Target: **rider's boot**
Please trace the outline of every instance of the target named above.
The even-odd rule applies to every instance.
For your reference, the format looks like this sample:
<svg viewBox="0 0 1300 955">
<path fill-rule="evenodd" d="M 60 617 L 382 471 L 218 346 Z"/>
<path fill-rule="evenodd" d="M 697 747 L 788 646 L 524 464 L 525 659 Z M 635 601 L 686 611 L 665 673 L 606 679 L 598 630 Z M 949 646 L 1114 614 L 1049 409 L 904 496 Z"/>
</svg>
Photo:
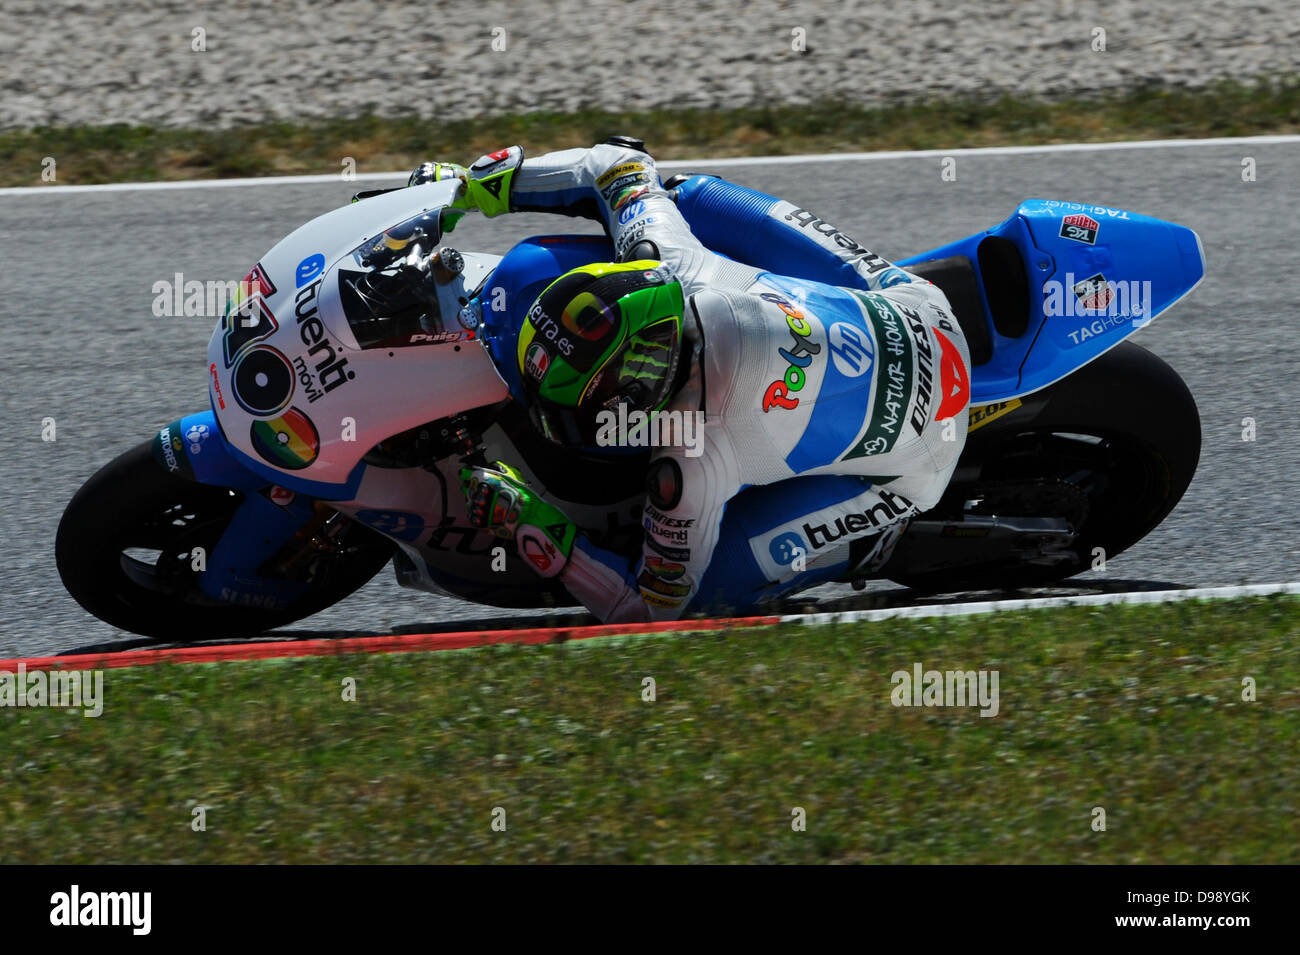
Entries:
<svg viewBox="0 0 1300 955">
<path fill-rule="evenodd" d="M 872 576 L 888 563 L 911 520 L 910 515 L 889 526 L 875 536 L 864 541 L 868 546 L 867 550 L 841 579 L 853 582 L 855 588 L 859 588 Z"/>
</svg>

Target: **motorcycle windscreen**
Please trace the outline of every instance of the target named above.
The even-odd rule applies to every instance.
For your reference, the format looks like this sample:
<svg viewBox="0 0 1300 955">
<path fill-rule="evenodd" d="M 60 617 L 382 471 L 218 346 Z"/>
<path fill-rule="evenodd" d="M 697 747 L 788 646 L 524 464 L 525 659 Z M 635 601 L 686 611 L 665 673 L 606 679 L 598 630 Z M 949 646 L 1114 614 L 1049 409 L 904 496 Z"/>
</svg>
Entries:
<svg viewBox="0 0 1300 955">
<path fill-rule="evenodd" d="M 461 307 L 469 301 L 463 279 L 464 257 L 451 249 L 436 251 L 442 233 L 440 209 L 420 212 L 363 241 L 333 269 L 322 295 L 322 312 L 329 323 L 346 326 L 360 349 L 405 347 L 412 345 L 442 344 L 474 338 L 474 329 L 460 322 Z"/>
</svg>

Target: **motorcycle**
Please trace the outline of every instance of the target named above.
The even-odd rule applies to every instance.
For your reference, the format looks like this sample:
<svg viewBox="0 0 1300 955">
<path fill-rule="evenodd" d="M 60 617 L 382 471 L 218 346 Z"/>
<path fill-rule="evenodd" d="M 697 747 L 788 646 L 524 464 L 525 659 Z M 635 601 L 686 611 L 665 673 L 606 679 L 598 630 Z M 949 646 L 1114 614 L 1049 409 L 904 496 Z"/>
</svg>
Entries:
<svg viewBox="0 0 1300 955">
<path fill-rule="evenodd" d="M 571 606 L 574 602 L 559 584 L 539 578 L 489 533 L 470 526 L 456 476 L 462 461 L 509 460 L 602 547 L 639 554 L 645 452 L 564 451 L 538 436 L 527 419 L 510 335 L 545 284 L 572 267 L 615 258 L 607 238 L 586 234 L 525 238 L 504 256 L 452 251 L 443 241 L 463 213 L 453 207 L 457 182 L 369 192 L 291 232 L 256 263 L 211 339 L 207 357 L 211 408 L 179 418 L 96 472 L 69 502 L 56 534 L 56 559 L 63 584 L 85 610 L 116 627 L 158 639 L 252 635 L 309 616 L 347 597 L 392 561 L 402 586 L 501 607 Z M 1152 532 L 1177 504 L 1195 474 L 1200 452 L 1200 418 L 1188 387 L 1167 363 L 1127 338 L 1199 285 L 1206 267 L 1200 238 L 1190 229 L 1126 210 L 1057 200 L 1027 200 L 1001 225 L 898 262 L 943 289 L 966 336 L 972 356 L 969 435 L 953 479 L 939 505 L 913 519 L 888 562 L 870 575 L 844 577 L 846 584 L 877 576 L 925 591 L 1027 586 L 1058 581 L 1088 569 L 1099 554 L 1110 560 Z M 694 233 L 712 250 L 799 279 L 802 253 L 765 214 L 776 200 L 712 176 L 677 176 L 666 182 Z M 835 238 L 837 230 L 802 209 L 785 218 Z M 428 321 L 433 296 L 442 321 Z"/>
</svg>

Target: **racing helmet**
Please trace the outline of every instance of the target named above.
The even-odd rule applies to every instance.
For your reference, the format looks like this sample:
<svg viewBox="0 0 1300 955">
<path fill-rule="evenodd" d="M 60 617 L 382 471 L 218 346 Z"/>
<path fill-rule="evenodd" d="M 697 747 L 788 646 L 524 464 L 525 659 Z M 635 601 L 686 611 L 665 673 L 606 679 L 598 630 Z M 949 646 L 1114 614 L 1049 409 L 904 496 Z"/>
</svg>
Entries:
<svg viewBox="0 0 1300 955">
<path fill-rule="evenodd" d="M 531 307 L 519 332 L 517 360 L 532 422 L 543 435 L 555 443 L 571 447 L 595 444 L 602 411 L 618 412 L 619 407 L 647 413 L 664 409 L 675 389 L 682 353 L 683 291 L 669 269 L 655 260 L 587 265 L 568 271 L 545 288 Z"/>
</svg>

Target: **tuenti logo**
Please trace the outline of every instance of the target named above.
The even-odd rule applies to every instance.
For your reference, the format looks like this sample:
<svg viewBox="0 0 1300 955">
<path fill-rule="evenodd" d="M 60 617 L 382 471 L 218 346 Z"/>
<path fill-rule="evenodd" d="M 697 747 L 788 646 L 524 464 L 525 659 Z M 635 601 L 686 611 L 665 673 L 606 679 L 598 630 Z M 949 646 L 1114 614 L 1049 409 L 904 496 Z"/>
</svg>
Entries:
<svg viewBox="0 0 1300 955">
<path fill-rule="evenodd" d="M 772 218 L 780 214 L 783 220 L 800 228 L 822 247 L 829 249 L 842 259 L 854 265 L 861 263 L 866 273 L 871 275 L 889 268 L 888 262 L 813 213 L 786 202 L 780 202 L 768 213 Z"/>
<path fill-rule="evenodd" d="M 68 892 L 56 892 L 51 897 L 50 924 L 54 926 L 130 926 L 134 935 L 148 935 L 151 930 L 151 892 L 82 892 L 77 884 L 73 884 Z"/>
<path fill-rule="evenodd" d="M 815 551 L 848 535 L 859 536 L 866 533 L 879 531 L 892 525 L 913 512 L 914 504 L 904 496 L 881 490 L 878 493 L 881 501 L 860 512 L 853 512 L 837 517 L 834 521 L 817 525 L 803 523 L 803 533 Z"/>
<path fill-rule="evenodd" d="M 318 313 L 317 296 L 323 280 L 318 280 L 295 293 L 295 315 L 302 343 L 307 347 L 306 357 L 300 355 L 293 357 L 293 367 L 310 404 L 341 385 L 355 378 L 355 372 L 348 369 L 341 345 L 336 349 Z M 314 365 L 314 370 L 309 367 L 308 358 Z"/>
</svg>

